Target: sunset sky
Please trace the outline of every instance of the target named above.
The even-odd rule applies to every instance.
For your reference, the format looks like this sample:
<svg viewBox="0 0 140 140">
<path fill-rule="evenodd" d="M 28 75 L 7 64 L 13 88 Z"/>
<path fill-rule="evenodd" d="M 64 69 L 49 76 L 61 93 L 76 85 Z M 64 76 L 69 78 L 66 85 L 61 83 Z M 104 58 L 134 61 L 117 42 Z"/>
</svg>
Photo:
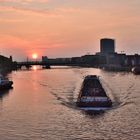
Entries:
<svg viewBox="0 0 140 140">
<path fill-rule="evenodd" d="M 99 51 L 99 45 L 100 38 L 112 38 L 116 39 L 116 51 L 120 52 L 124 51 L 129 54 L 140 53 L 140 0 L 0 0 L 0 54 L 8 56 L 12 54 L 15 60 L 23 60 L 27 57 L 31 57 L 33 53 L 37 53 L 39 57 L 46 55 L 51 58 L 52 57 L 61 57 L 80 56 L 89 53 L 93 54 Z"/>
</svg>

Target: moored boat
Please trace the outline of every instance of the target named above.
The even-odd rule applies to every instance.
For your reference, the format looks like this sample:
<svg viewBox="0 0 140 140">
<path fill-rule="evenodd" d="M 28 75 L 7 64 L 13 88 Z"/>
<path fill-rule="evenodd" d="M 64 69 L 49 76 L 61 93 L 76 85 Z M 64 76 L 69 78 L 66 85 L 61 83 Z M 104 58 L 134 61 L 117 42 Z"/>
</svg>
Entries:
<svg viewBox="0 0 140 140">
<path fill-rule="evenodd" d="M 77 100 L 77 106 L 84 110 L 94 110 L 96 111 L 105 110 L 111 107 L 112 106 L 112 102 L 110 98 L 107 95 L 104 89 L 101 84 L 98 76 L 94 75 L 89 75 L 87 76 L 86 76 L 83 82 L 82 87 Z"/>
<path fill-rule="evenodd" d="M 132 72 L 137 75 L 140 75 L 140 66 L 138 67 L 136 67 L 132 68 Z"/>
<path fill-rule="evenodd" d="M 13 82 L 14 81 L 10 81 L 8 78 L 4 78 L 4 77 L 0 75 L 0 90 L 4 89 L 8 89 L 12 88 Z"/>
</svg>

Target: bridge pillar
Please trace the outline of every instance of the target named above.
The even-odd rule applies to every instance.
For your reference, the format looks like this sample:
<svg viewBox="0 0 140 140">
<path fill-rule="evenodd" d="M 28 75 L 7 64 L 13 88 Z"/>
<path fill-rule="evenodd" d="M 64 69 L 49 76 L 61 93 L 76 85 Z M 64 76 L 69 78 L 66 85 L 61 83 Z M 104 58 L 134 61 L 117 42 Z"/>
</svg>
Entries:
<svg viewBox="0 0 140 140">
<path fill-rule="evenodd" d="M 33 66 L 30 65 L 25 65 L 26 68 L 29 69 Z"/>
<path fill-rule="evenodd" d="M 42 68 L 45 69 L 50 69 L 51 68 L 50 65 L 46 64 L 48 65 L 43 65 Z"/>
</svg>

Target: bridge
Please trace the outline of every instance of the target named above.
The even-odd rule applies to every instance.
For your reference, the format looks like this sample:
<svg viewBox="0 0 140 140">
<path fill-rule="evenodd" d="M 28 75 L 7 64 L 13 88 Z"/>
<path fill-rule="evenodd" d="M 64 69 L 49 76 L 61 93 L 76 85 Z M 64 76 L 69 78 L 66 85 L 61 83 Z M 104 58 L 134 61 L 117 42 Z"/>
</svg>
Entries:
<svg viewBox="0 0 140 140">
<path fill-rule="evenodd" d="M 50 68 L 50 66 L 73 66 L 74 64 L 70 62 L 60 62 L 62 61 L 58 62 L 51 62 L 47 61 L 49 62 L 41 61 L 27 61 L 23 62 L 17 62 L 16 66 L 17 64 L 17 68 L 22 68 L 24 65 L 24 67 L 29 68 L 34 65 L 39 65 L 43 67 L 44 68 Z"/>
</svg>

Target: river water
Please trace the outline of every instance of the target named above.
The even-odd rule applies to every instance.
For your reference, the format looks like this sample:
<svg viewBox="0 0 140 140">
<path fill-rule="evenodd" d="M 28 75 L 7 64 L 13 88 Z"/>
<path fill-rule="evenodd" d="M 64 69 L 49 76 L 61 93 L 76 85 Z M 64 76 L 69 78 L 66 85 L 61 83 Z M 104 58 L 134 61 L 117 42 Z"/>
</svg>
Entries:
<svg viewBox="0 0 140 140">
<path fill-rule="evenodd" d="M 8 91 L 4 91 L 0 93 L 0 140 L 104 140 L 139 140 L 140 138 L 140 76 L 136 76 L 130 73 L 126 73 L 122 72 L 121 73 L 109 72 L 103 71 L 99 69 L 90 68 L 58 67 L 54 67 L 51 69 L 44 70 L 40 68 L 35 67 L 31 70 L 14 71 L 7 76 L 14 82 L 13 89 Z M 113 101 L 113 105 L 112 109 L 100 114 L 96 115 L 89 115 L 75 107 L 75 102 L 84 76 L 89 74 L 94 74 L 99 75 L 102 83 L 107 93 Z"/>
</svg>

